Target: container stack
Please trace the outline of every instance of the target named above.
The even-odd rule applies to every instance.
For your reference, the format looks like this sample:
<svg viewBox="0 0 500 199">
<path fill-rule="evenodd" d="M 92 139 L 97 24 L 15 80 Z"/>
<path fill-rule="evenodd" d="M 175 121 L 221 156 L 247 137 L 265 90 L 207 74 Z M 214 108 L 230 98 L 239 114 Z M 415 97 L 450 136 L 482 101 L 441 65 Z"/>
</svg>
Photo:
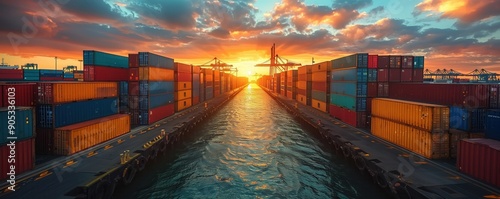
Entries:
<svg viewBox="0 0 500 199">
<path fill-rule="evenodd" d="M 494 139 L 495 140 L 500 141 L 500 110 L 498 109 L 494 109 L 490 110 L 487 110 L 485 116 L 485 137 L 490 139 Z"/>
<path fill-rule="evenodd" d="M 48 82 L 46 83 L 38 83 L 37 88 L 37 104 L 36 108 L 37 120 L 37 130 L 36 149 L 37 153 L 46 154 L 54 154 L 54 130 L 58 128 L 91 120 L 98 119 L 113 115 L 118 113 L 118 90 L 116 82 Z"/>
<path fill-rule="evenodd" d="M 488 139 L 483 139 L 479 138 L 477 139 L 465 139 L 460 141 L 458 148 L 459 149 L 456 166 L 458 170 L 466 174 L 482 180 L 497 187 L 500 187 L 500 171 L 499 173 L 500 161 L 499 159 L 500 155 L 500 141 Z"/>
<path fill-rule="evenodd" d="M 15 106 L 20 106 L 33 107 L 36 105 L 37 93 L 37 87 L 36 83 L 24 83 L 8 84 L 2 83 L 4 84 L 0 84 L 0 95 L 2 99 L 0 99 L 0 107 L 6 107 L 10 105 L 8 98 L 9 97 L 9 93 L 13 90 L 15 91 Z M 13 93 L 12 91 L 11 96 Z"/>
<path fill-rule="evenodd" d="M 64 80 L 63 71 L 61 70 L 55 70 L 45 69 L 41 69 L 39 70 L 40 76 L 40 81 L 62 81 Z"/>
<path fill-rule="evenodd" d="M 74 72 L 73 70 L 74 77 L 76 81 L 84 81 L 84 71 L 79 71 L 75 70 Z"/>
<path fill-rule="evenodd" d="M 35 82 L 40 80 L 40 75 L 39 70 L 35 69 L 23 69 L 23 77 L 24 81 L 33 81 Z"/>
<path fill-rule="evenodd" d="M 448 158 L 449 154 L 449 108 L 445 106 L 407 101 L 382 98 L 375 98 L 372 102 L 372 121 L 371 132 L 376 136 L 410 150 L 427 158 L 433 159 Z"/>
<path fill-rule="evenodd" d="M 279 73 L 275 73 L 274 75 L 273 82 L 274 86 L 273 84 L 273 90 L 274 92 L 279 94 L 281 89 L 281 81 L 280 77 L 281 79 L 281 74 Z"/>
<path fill-rule="evenodd" d="M 213 91 L 214 95 L 212 96 L 216 97 L 220 95 L 221 93 L 221 71 L 217 69 L 218 70 L 213 70 Z"/>
<path fill-rule="evenodd" d="M 127 81 L 119 81 L 118 84 L 119 105 L 119 109 L 120 113 L 128 113 L 130 112 L 129 101 L 129 82 Z"/>
<path fill-rule="evenodd" d="M 192 66 L 190 65 L 179 63 L 176 62 L 174 67 L 175 73 L 175 112 L 177 112 L 185 109 L 191 106 L 192 104 L 192 80 L 193 82 L 192 73 Z"/>
<path fill-rule="evenodd" d="M 280 73 L 280 88 L 278 93 L 282 95 L 282 96 L 286 96 L 287 92 L 287 72 L 285 71 Z"/>
<path fill-rule="evenodd" d="M 287 72 L 287 92 L 286 96 L 290 99 L 296 99 L 297 91 L 298 72 L 297 70 L 290 70 L 288 71 Z"/>
<path fill-rule="evenodd" d="M 379 95 L 378 90 L 379 84 L 381 85 L 381 89 L 382 95 L 383 95 L 384 90 L 384 84 L 386 89 L 389 83 L 383 81 L 379 82 L 378 79 L 378 55 L 368 55 L 368 67 L 367 88 L 366 109 L 366 127 L 370 129 L 371 121 L 371 103 L 373 98 L 380 97 L 387 97 L 387 95 L 384 96 L 380 96 Z M 382 76 L 384 71 L 387 71 L 384 69 L 382 69 Z"/>
<path fill-rule="evenodd" d="M 205 82 L 204 85 L 206 86 L 204 87 L 205 95 L 204 101 L 206 101 L 212 99 L 214 96 L 214 71 L 211 69 L 202 69 L 205 79 L 204 78 Z"/>
<path fill-rule="evenodd" d="M 22 81 L 24 78 L 23 74 L 23 70 L 19 69 L 0 69 L 0 80 L 3 81 Z"/>
<path fill-rule="evenodd" d="M 195 105 L 200 103 L 200 88 L 201 90 L 200 83 L 200 74 L 201 68 L 198 66 L 193 66 L 192 69 L 192 83 L 191 81 L 192 87 L 192 105 Z"/>
<path fill-rule="evenodd" d="M 247 77 L 237 77 L 237 88 L 239 88 L 248 84 L 249 81 Z"/>
<path fill-rule="evenodd" d="M 360 53 L 336 59 L 332 61 L 331 81 L 330 92 L 330 115 L 335 118 L 339 119 L 344 122 L 353 126 L 362 128 L 366 127 L 366 102 L 367 92 L 368 70 L 368 54 Z"/>
<path fill-rule="evenodd" d="M 227 79 L 229 74 L 225 73 L 221 71 L 220 73 L 221 79 L 220 83 L 221 87 L 220 85 L 221 94 L 223 94 L 228 91 L 226 89 L 227 83 Z"/>
<path fill-rule="evenodd" d="M 296 100 L 305 105 L 309 106 L 311 105 L 311 101 L 312 81 L 312 66 L 308 65 L 310 66 L 303 66 L 298 68 L 297 89 L 297 91 Z"/>
<path fill-rule="evenodd" d="M 13 127 L 14 128 L 12 137 L 16 137 L 15 142 L 15 162 L 12 162 L 13 159 L 8 157 L 12 152 L 12 148 L 9 144 L 12 140 L 8 138 L 11 131 L 7 122 L 0 122 L 0 132 L 2 132 L 2 137 L 0 137 L 0 155 L 2 158 L 0 161 L 0 180 L 5 180 L 11 178 L 8 174 L 11 170 L 11 165 L 15 165 L 15 176 L 17 176 L 24 172 L 28 171 L 34 168 L 35 162 L 35 134 L 34 109 L 31 107 L 24 107 L 15 105 L 14 113 L 8 113 L 13 110 L 6 107 L 0 107 L 0 118 L 9 118 L 9 116 L 15 116 Z"/>
<path fill-rule="evenodd" d="M 63 75 L 63 80 L 66 81 L 75 81 L 74 75 L 73 71 L 69 71 L 71 72 L 64 72 Z"/>
<path fill-rule="evenodd" d="M 110 54 L 93 50 L 83 50 L 84 74 L 84 81 L 127 81 L 129 78 L 129 65 L 127 57 Z"/>
<path fill-rule="evenodd" d="M 312 65 L 311 69 L 312 71 L 312 77 L 311 106 L 323 112 L 328 113 L 329 106 L 330 102 L 330 96 L 328 91 L 330 91 L 330 73 L 332 65 L 331 66 L 331 61 L 327 61 Z"/>
<path fill-rule="evenodd" d="M 132 125 L 148 125 L 174 114 L 174 63 L 173 59 L 147 52 L 139 52 L 139 97 L 138 101 L 139 105 L 139 110 L 131 110 L 132 116 Z M 133 99 L 131 103 L 135 103 L 135 99 Z M 128 98 L 132 99 L 132 95 Z"/>
</svg>

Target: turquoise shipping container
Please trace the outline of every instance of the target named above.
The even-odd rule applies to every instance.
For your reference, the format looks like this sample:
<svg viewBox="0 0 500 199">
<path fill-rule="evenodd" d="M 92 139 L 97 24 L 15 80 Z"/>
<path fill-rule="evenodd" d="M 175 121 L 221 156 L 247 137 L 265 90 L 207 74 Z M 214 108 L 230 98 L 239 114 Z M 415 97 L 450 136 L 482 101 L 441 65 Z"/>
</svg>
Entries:
<svg viewBox="0 0 500 199">
<path fill-rule="evenodd" d="M 22 78 L 26 81 L 39 81 L 40 77 L 40 72 L 37 70 L 33 70 L 25 69 L 23 70 L 23 74 L 24 78 Z"/>
<path fill-rule="evenodd" d="M 74 73 L 64 73 L 63 77 L 66 78 L 74 78 Z"/>
<path fill-rule="evenodd" d="M 312 90 L 312 94 L 311 94 L 313 99 L 318 100 L 323 102 L 327 102 L 328 98 L 327 100 L 327 93 L 325 92 L 320 91 Z"/>
<path fill-rule="evenodd" d="M 83 53 L 83 59 L 84 65 L 95 66 L 103 66 L 119 68 L 128 68 L 129 65 L 127 56 L 121 56 L 102 52 L 93 50 L 84 50 Z"/>
<path fill-rule="evenodd" d="M 34 110 L 32 107 L 16 107 L 13 112 L 9 112 L 8 107 L 0 107 L 0 117 L 3 118 L 0 124 L 0 131 L 2 136 L 0 136 L 0 145 L 3 145 L 11 141 L 16 140 L 23 140 L 28 139 L 34 136 L 35 125 L 33 120 Z M 9 128 L 10 124 L 13 127 Z"/>
<path fill-rule="evenodd" d="M 356 97 L 345 95 L 332 93 L 331 95 L 330 93 L 330 104 L 349 109 L 349 110 L 358 111 L 366 111 L 366 98 L 364 97 Z"/>
<path fill-rule="evenodd" d="M 344 68 L 356 67 L 359 68 L 367 68 L 368 66 L 368 53 L 357 53 L 359 54 L 355 54 L 344 57 L 339 58 L 332 60 L 332 67 L 333 69 Z"/>
<path fill-rule="evenodd" d="M 333 70 L 331 72 L 331 81 L 334 82 L 338 81 L 359 82 L 367 82 L 368 80 L 368 69 L 366 68 L 347 68 L 343 69 L 339 69 Z"/>
<path fill-rule="evenodd" d="M 140 95 L 150 95 L 166 93 L 174 93 L 174 82 L 172 81 L 140 81 L 139 84 L 139 91 Z"/>
<path fill-rule="evenodd" d="M 379 70 L 375 69 L 368 69 L 368 82 L 377 82 L 377 71 Z"/>
<path fill-rule="evenodd" d="M 337 94 L 347 95 L 355 97 L 366 97 L 367 93 L 367 83 L 359 82 L 360 83 L 352 82 L 332 82 L 330 88 L 331 88 L 329 92 Z"/>
<path fill-rule="evenodd" d="M 63 71 L 61 70 L 56 70 L 44 69 L 40 69 L 39 72 L 39 76 L 42 77 L 63 77 Z"/>
<path fill-rule="evenodd" d="M 414 66 L 412 67 L 417 68 L 424 68 L 424 56 L 414 56 Z"/>
<path fill-rule="evenodd" d="M 174 93 L 160 93 L 162 94 L 157 94 L 146 96 L 140 96 L 139 100 L 140 109 L 143 110 L 148 110 L 153 109 L 157 107 L 163 106 L 165 105 L 174 103 Z"/>
<path fill-rule="evenodd" d="M 154 67 L 165 68 L 174 70 L 174 60 L 171 58 L 166 57 L 158 55 L 148 52 L 139 52 L 139 66 L 144 67 Z"/>
</svg>

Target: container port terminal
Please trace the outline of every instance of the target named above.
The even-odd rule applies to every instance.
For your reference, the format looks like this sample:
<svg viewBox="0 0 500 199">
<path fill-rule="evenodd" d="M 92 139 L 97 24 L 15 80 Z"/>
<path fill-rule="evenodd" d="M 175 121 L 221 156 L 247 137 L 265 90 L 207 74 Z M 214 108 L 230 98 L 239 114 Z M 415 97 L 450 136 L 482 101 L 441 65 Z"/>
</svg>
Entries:
<svg viewBox="0 0 500 199">
<path fill-rule="evenodd" d="M 140 52 L 122 56 L 94 50 L 83 50 L 83 71 L 72 65 L 62 70 L 39 69 L 37 64 L 31 63 L 24 66 L 0 68 L 1 108 L 2 117 L 8 118 L 14 111 L 16 116 L 12 123 L 0 125 L 3 132 L 16 127 L 16 168 L 12 169 L 6 157 L 11 153 L 8 136 L 0 139 L 2 159 L 0 198 L 113 198 L 116 189 L 126 187 L 138 176 L 175 148 L 192 130 L 214 115 L 251 83 L 248 78 L 238 76 L 238 69 L 216 58 L 202 65 L 194 65 L 176 62 L 171 58 L 149 52 Z M 500 198 L 500 136 L 498 132 L 500 119 L 500 87 L 496 82 L 496 74 L 481 69 L 467 74 L 439 70 L 433 73 L 425 69 L 424 56 L 358 53 L 308 65 L 304 65 L 279 57 L 273 44 L 270 59 L 255 67 L 269 67 L 269 75 L 261 75 L 254 82 L 300 123 L 314 130 L 318 138 L 347 163 L 389 196 L 395 198 Z M 15 171 L 14 180 L 6 171 Z M 459 79 L 463 76 L 473 77 L 469 80 Z"/>
</svg>

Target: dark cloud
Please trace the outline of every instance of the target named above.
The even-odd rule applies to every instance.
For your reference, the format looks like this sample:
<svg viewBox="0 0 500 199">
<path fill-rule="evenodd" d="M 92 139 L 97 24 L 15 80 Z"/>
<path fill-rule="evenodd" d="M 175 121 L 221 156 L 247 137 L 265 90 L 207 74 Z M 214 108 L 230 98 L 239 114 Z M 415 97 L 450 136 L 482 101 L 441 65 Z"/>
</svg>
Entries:
<svg viewBox="0 0 500 199">
<path fill-rule="evenodd" d="M 196 23 L 196 15 L 201 13 L 200 1 L 180 0 L 152 0 L 148 1 L 135 1 L 127 6 L 127 8 L 139 14 L 140 16 L 145 17 L 151 20 L 150 25 L 160 25 L 167 29 L 191 29 L 195 27 Z"/>
<path fill-rule="evenodd" d="M 379 6 L 375 8 L 374 8 L 369 11 L 369 15 L 371 16 L 376 15 L 383 12 L 384 11 L 384 7 L 383 6 Z"/>
<path fill-rule="evenodd" d="M 213 30 L 209 33 L 209 35 L 219 38 L 226 39 L 224 38 L 229 38 L 230 36 L 230 32 L 228 30 L 218 27 L 220 28 L 217 28 Z"/>
<path fill-rule="evenodd" d="M 337 9 L 356 10 L 367 6 L 372 5 L 372 0 L 335 0 L 333 4 L 333 8 L 336 9 Z"/>
<path fill-rule="evenodd" d="M 117 4 L 102 0 L 83 1 L 77 0 L 71 0 L 61 6 L 61 9 L 66 12 L 76 15 L 84 19 L 91 20 L 109 20 L 128 21 L 132 20 L 133 16 L 125 13 Z"/>
</svg>

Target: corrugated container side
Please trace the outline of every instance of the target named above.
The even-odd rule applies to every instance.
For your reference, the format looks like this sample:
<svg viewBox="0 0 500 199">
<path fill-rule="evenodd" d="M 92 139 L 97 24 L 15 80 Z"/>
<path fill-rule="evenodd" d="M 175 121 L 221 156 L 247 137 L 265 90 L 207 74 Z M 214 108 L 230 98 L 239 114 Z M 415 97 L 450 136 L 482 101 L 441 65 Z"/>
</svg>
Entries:
<svg viewBox="0 0 500 199">
<path fill-rule="evenodd" d="M 423 81 L 424 76 L 423 73 L 424 69 L 418 69 L 416 68 L 412 70 L 413 75 L 412 76 L 412 81 L 414 82 L 418 82 L 422 83 Z"/>
<path fill-rule="evenodd" d="M 135 68 L 139 67 L 139 59 L 138 54 L 129 54 L 128 56 L 128 60 L 129 68 Z"/>
<path fill-rule="evenodd" d="M 388 82 L 389 80 L 389 69 L 385 68 L 382 68 L 377 70 L 377 81 L 380 82 Z"/>
<path fill-rule="evenodd" d="M 174 81 L 174 70 L 170 69 L 163 68 L 149 67 L 142 67 L 140 68 L 139 69 L 139 80 L 161 81 Z"/>
<path fill-rule="evenodd" d="M 177 73 L 187 73 L 192 74 L 193 72 L 193 66 L 191 65 L 181 63 L 177 62 L 175 62 L 174 65 L 174 69 L 176 72 Z"/>
<path fill-rule="evenodd" d="M 0 146 L 0 155 L 2 158 L 0 161 L 0 168 L 2 172 L 0 172 L 0 180 L 8 179 L 10 176 L 6 175 L 11 171 L 11 166 L 12 164 L 8 161 L 14 160 L 15 170 L 15 176 L 19 176 L 25 172 L 33 169 L 35 165 L 35 139 L 28 139 L 26 140 L 22 140 L 16 141 L 15 148 L 15 158 L 12 159 L 8 158 L 11 154 L 11 150 L 10 146 L 6 145 Z"/>
<path fill-rule="evenodd" d="M 349 109 L 355 111 L 365 111 L 366 109 L 366 98 L 364 97 L 355 97 L 346 95 L 331 93 L 330 96 L 330 104 Z"/>
<path fill-rule="evenodd" d="M 377 82 L 377 70 L 379 69 L 368 69 L 368 73 L 367 82 Z"/>
<path fill-rule="evenodd" d="M 193 87 L 194 85 L 198 85 L 200 84 L 195 84 L 193 85 L 193 83 L 189 81 L 190 82 L 175 82 L 175 91 L 187 90 L 196 89 Z"/>
<path fill-rule="evenodd" d="M 401 82 L 401 69 L 398 69 L 392 68 L 387 70 L 389 70 L 389 82 Z"/>
<path fill-rule="evenodd" d="M 440 133 L 432 133 L 404 124 L 399 123 L 371 115 L 371 130 L 372 134 L 383 139 L 398 145 L 411 151 L 430 159 L 441 159 L 449 157 L 449 138 L 448 131 Z"/>
<path fill-rule="evenodd" d="M 175 111 L 177 112 L 183 110 L 192 106 L 192 98 L 187 98 L 189 99 L 180 100 L 176 102 Z"/>
<path fill-rule="evenodd" d="M 389 68 L 389 56 L 380 56 L 379 54 L 378 59 L 378 68 Z"/>
<path fill-rule="evenodd" d="M 452 106 L 450 108 L 450 128 L 459 129 L 459 130 L 468 131 L 480 132 L 484 130 L 487 113 L 487 109 L 467 109 L 462 107 Z"/>
<path fill-rule="evenodd" d="M 174 60 L 171 58 L 166 57 L 155 54 L 148 52 L 139 52 L 139 66 L 144 67 L 154 67 L 165 68 L 169 69 L 174 70 Z"/>
<path fill-rule="evenodd" d="M 191 90 L 182 90 L 184 91 L 179 91 L 175 92 L 175 101 L 186 100 L 184 99 L 192 98 L 192 94 Z"/>
<path fill-rule="evenodd" d="M 7 138 L 8 136 L 17 137 L 16 141 L 17 140 L 29 139 L 35 135 L 34 109 L 30 107 L 16 107 L 13 113 L 9 113 L 9 109 L 6 107 L 0 107 L 0 118 L 2 118 L 0 125 L 0 131 L 2 135 L 0 138 L 0 145 L 3 145 L 7 143 L 12 140 Z M 14 129 L 9 129 L 9 123 L 13 123 L 11 121 L 15 122 L 13 125 Z M 10 132 L 14 132 L 14 135 L 11 135 Z"/>
<path fill-rule="evenodd" d="M 168 104 L 170 104 L 174 102 L 175 98 L 173 93 L 163 93 L 159 94 L 156 94 L 147 96 L 147 100 L 139 101 L 141 102 L 145 101 L 146 105 L 149 99 L 149 106 L 145 105 L 139 105 L 141 106 L 140 108 L 144 110 L 147 109 L 151 109 L 162 106 Z M 140 98 L 143 97 L 142 95 Z"/>
<path fill-rule="evenodd" d="M 378 83 L 372 82 L 367 84 L 367 97 L 378 97 Z"/>
<path fill-rule="evenodd" d="M 87 65 L 88 66 L 84 66 L 84 81 L 125 81 L 129 80 L 130 71 L 129 71 L 128 67 L 126 68 L 104 67 L 102 66 L 97 66 Z"/>
<path fill-rule="evenodd" d="M 486 114 L 485 121 L 485 137 L 488 138 L 496 140 L 500 140 L 500 111 L 498 110 L 488 110 Z"/>
<path fill-rule="evenodd" d="M 188 82 L 192 81 L 192 74 L 190 73 L 176 73 L 175 81 L 182 82 Z"/>
<path fill-rule="evenodd" d="M 139 84 L 139 91 L 140 95 L 149 95 L 156 94 L 169 93 L 173 93 L 175 89 L 174 86 L 174 82 L 168 81 L 140 81 Z"/>
<path fill-rule="evenodd" d="M 326 113 L 328 113 L 328 110 L 327 103 L 325 103 L 325 102 L 314 99 L 312 99 L 311 102 L 311 106 L 314 108 Z"/>
<path fill-rule="evenodd" d="M 368 64 L 368 54 L 366 53 L 357 53 L 359 54 L 355 54 L 339 58 L 332 60 L 332 66 L 334 69 L 339 68 L 345 68 L 354 67 L 363 68 L 367 68 Z"/>
<path fill-rule="evenodd" d="M 344 108 L 337 106 L 333 105 L 329 105 L 329 112 L 331 116 L 342 121 L 343 122 L 357 128 L 364 128 L 366 125 L 366 113 L 364 112 L 358 112 Z"/>
<path fill-rule="evenodd" d="M 148 123 L 151 124 L 161 120 L 174 114 L 175 113 L 174 106 L 176 106 L 172 103 L 173 104 L 170 104 L 155 108 L 150 110 L 150 114 L 146 117 L 148 117 Z"/>
<path fill-rule="evenodd" d="M 17 69 L 0 69 L 0 80 L 22 80 L 24 79 L 23 70 Z"/>
<path fill-rule="evenodd" d="M 120 68 L 128 68 L 129 64 L 129 62 L 128 57 L 116 55 L 98 51 L 92 50 L 84 50 L 83 53 L 83 61 L 84 65 L 89 65 L 106 66 Z"/>
<path fill-rule="evenodd" d="M 495 186 L 500 187 L 500 142 L 498 141 L 486 139 L 464 139 L 459 142 L 457 161 L 457 169 L 462 172 L 491 184 Z"/>
<path fill-rule="evenodd" d="M 311 93 L 312 99 L 317 100 L 323 102 L 327 102 L 328 98 L 327 100 L 327 92 L 322 91 L 318 91 L 314 90 Z"/>
<path fill-rule="evenodd" d="M 401 68 L 400 81 L 403 82 L 410 82 L 414 80 L 412 80 L 413 74 L 413 73 L 412 69 L 407 68 L 403 68 L 402 70 Z"/>
<path fill-rule="evenodd" d="M 22 84 L 0 84 L 1 93 L 0 96 L 4 96 L 0 100 L 0 106 L 5 107 L 6 107 L 12 104 L 9 103 L 9 97 L 10 95 L 11 101 L 15 102 L 15 106 L 34 106 L 36 102 L 36 98 L 37 94 L 36 89 L 36 84 L 34 83 L 24 83 Z"/>
<path fill-rule="evenodd" d="M 401 68 L 402 61 L 401 60 L 401 56 L 396 56 L 393 55 L 389 56 L 389 68 Z"/>
<path fill-rule="evenodd" d="M 415 56 L 414 59 L 414 68 L 423 69 L 424 67 L 424 56 Z"/>
<path fill-rule="evenodd" d="M 129 68 L 129 81 L 139 81 L 139 68 Z"/>
<path fill-rule="evenodd" d="M 59 70 L 45 69 L 39 69 L 40 77 L 58 77 L 62 78 L 63 76 L 63 70 Z"/>
<path fill-rule="evenodd" d="M 63 83 L 38 83 L 37 93 L 38 99 L 38 104 L 44 104 L 61 103 L 77 101 L 84 100 L 96 99 L 110 97 L 118 97 L 118 86 L 116 82 L 77 82 L 73 83 L 65 82 Z"/>
<path fill-rule="evenodd" d="M 378 55 L 368 55 L 368 68 L 373 69 L 374 69 L 378 68 Z"/>
<path fill-rule="evenodd" d="M 378 97 L 388 97 L 389 95 L 389 83 L 385 82 L 379 82 L 378 85 L 377 93 Z"/>
<path fill-rule="evenodd" d="M 331 63 L 333 62 L 330 61 L 326 61 L 322 62 L 313 64 L 311 68 L 312 72 L 312 73 L 326 71 L 330 71 L 330 70 L 332 67 Z"/>
<path fill-rule="evenodd" d="M 330 93 L 340 94 L 345 95 L 361 97 L 366 97 L 367 93 L 367 85 L 366 83 L 346 82 L 335 82 L 331 83 L 331 87 Z"/>
<path fill-rule="evenodd" d="M 413 68 L 414 64 L 414 57 L 412 56 L 402 56 L 402 62 L 401 67 L 404 68 L 409 68 L 409 69 Z"/>
<path fill-rule="evenodd" d="M 343 69 L 336 69 L 331 71 L 331 82 L 347 81 L 352 82 L 350 81 L 367 82 L 368 80 L 368 69 L 364 68 L 347 68 Z M 313 80 L 314 82 L 314 78 L 313 76 Z"/>
</svg>

